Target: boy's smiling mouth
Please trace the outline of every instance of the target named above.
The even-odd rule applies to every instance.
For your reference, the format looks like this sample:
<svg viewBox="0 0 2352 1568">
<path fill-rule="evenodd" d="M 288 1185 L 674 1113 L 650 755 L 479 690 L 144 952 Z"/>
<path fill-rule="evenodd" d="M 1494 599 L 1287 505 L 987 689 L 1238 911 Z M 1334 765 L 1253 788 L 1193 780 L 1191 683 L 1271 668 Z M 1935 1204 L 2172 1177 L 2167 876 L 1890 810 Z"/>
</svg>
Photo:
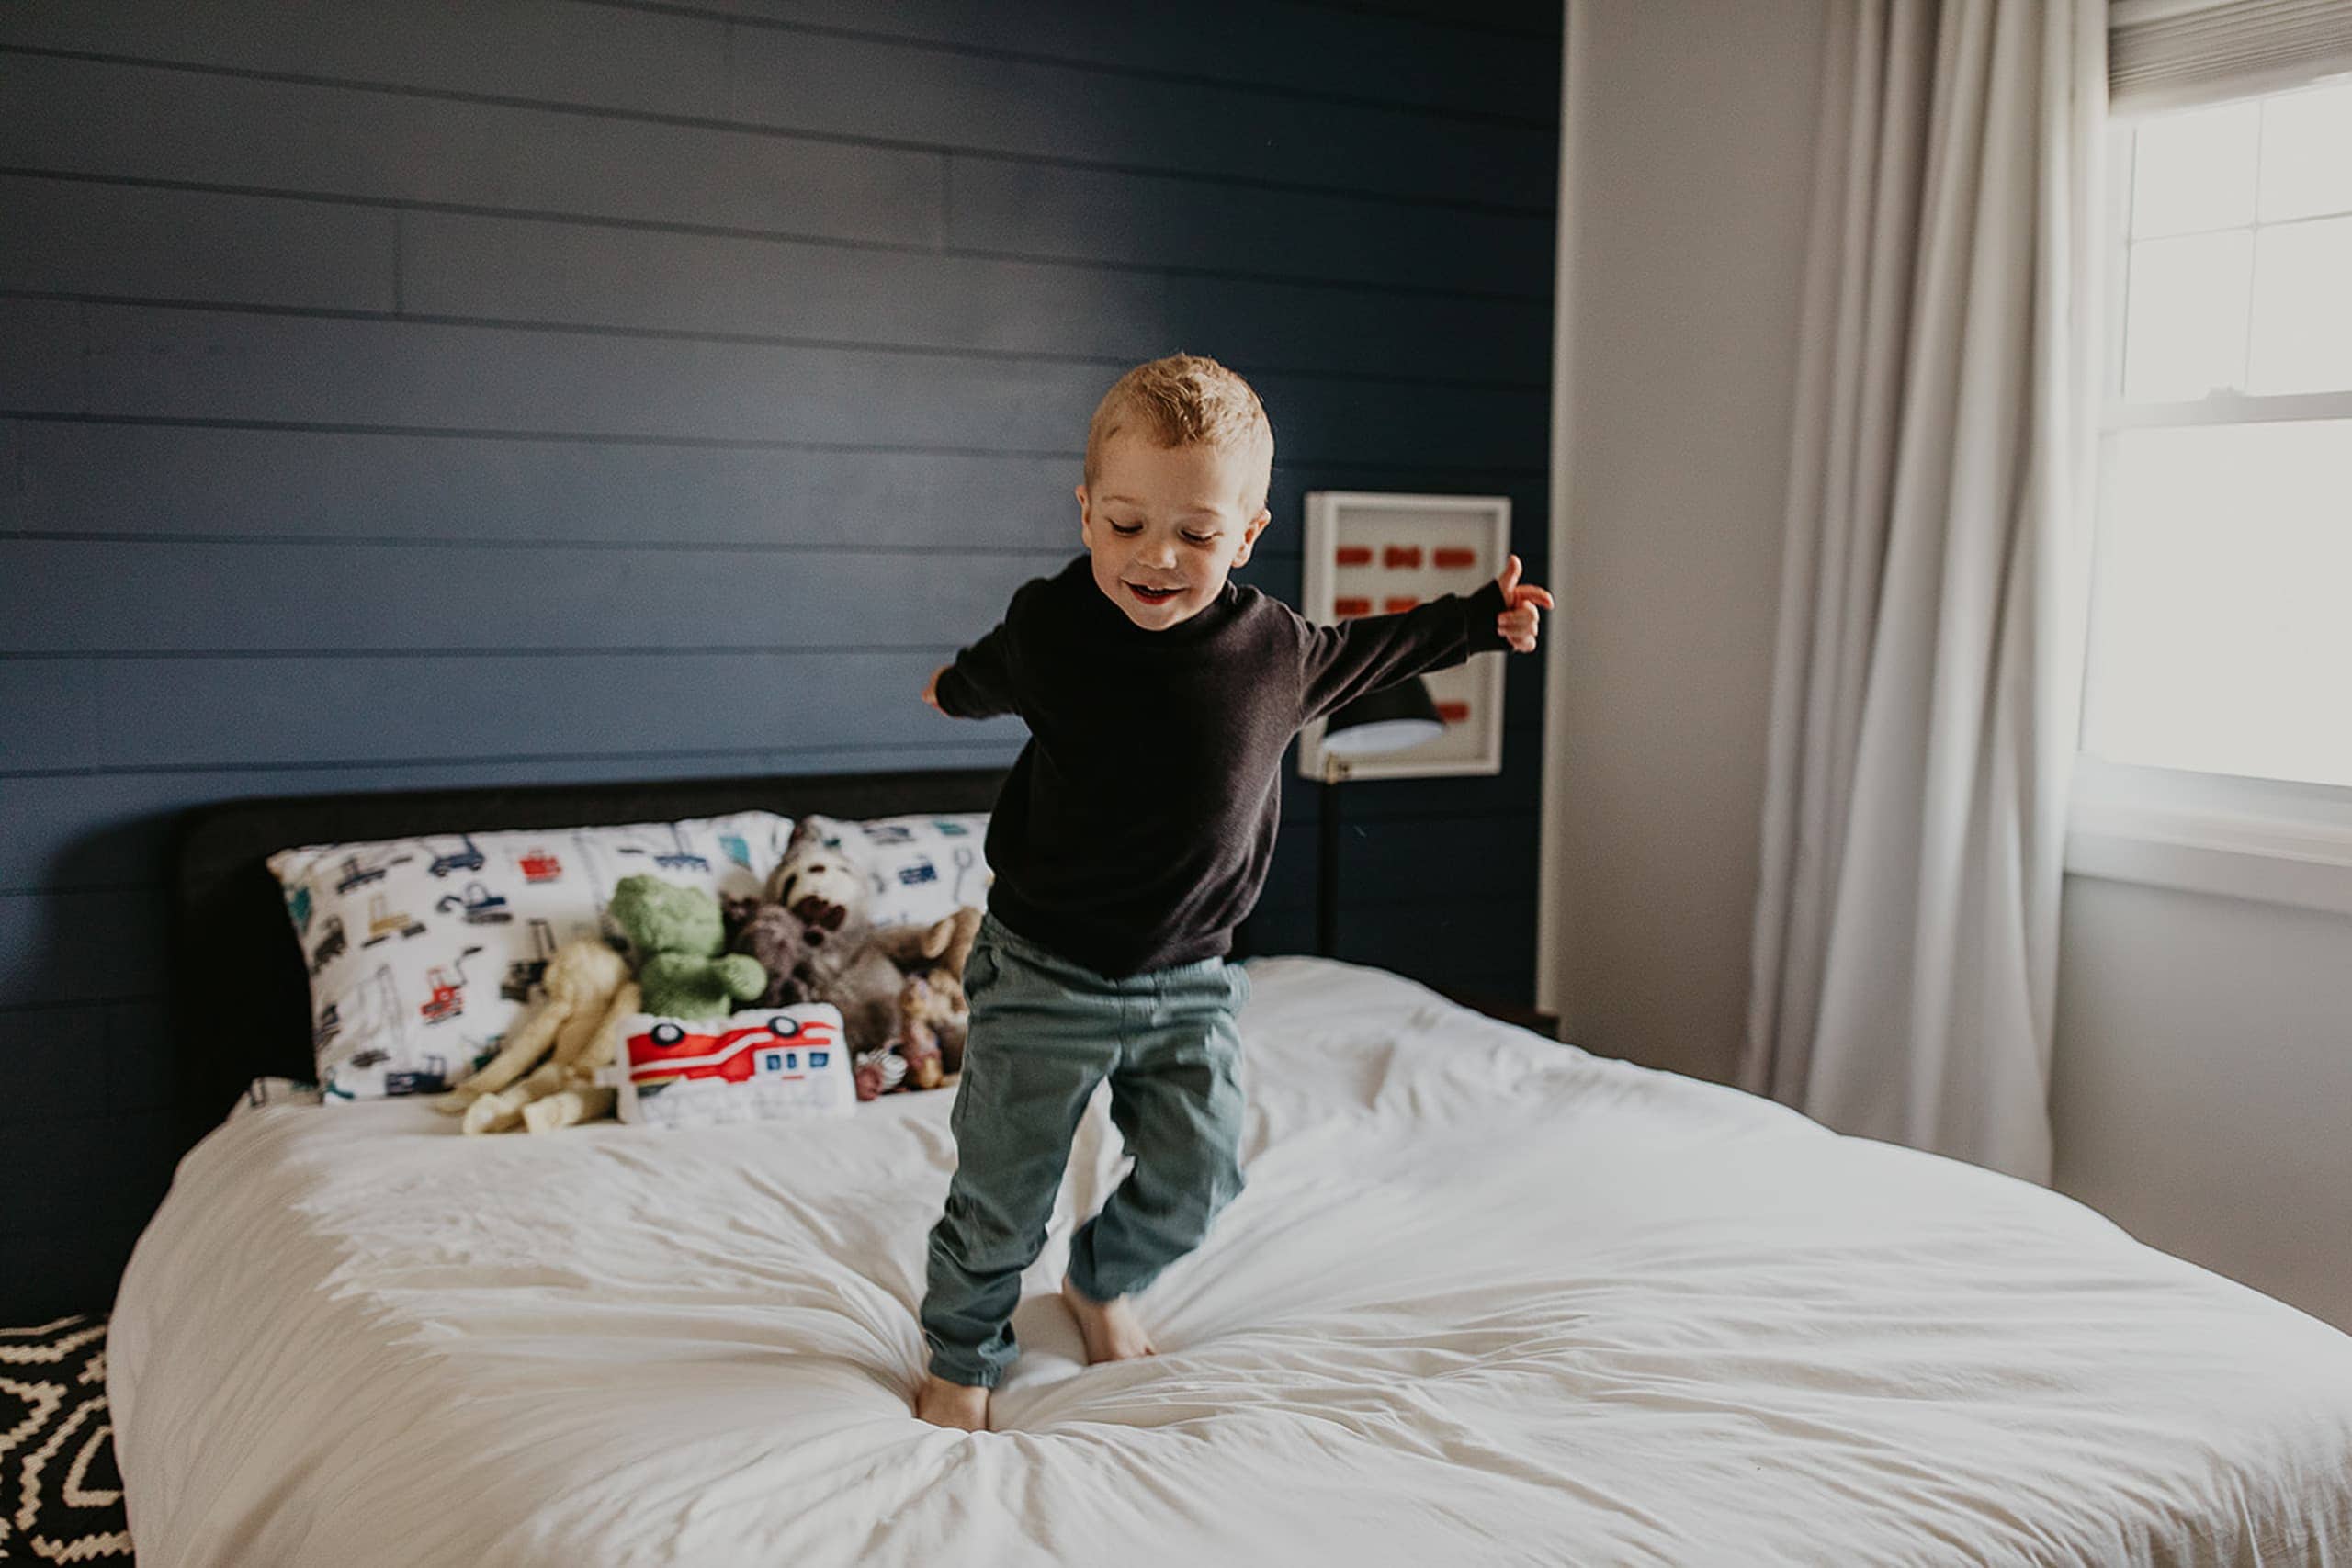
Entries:
<svg viewBox="0 0 2352 1568">
<path fill-rule="evenodd" d="M 1154 605 L 1163 604 L 1170 601 L 1182 592 L 1182 587 L 1150 588 L 1122 579 L 1122 584 L 1142 603 Z"/>
</svg>

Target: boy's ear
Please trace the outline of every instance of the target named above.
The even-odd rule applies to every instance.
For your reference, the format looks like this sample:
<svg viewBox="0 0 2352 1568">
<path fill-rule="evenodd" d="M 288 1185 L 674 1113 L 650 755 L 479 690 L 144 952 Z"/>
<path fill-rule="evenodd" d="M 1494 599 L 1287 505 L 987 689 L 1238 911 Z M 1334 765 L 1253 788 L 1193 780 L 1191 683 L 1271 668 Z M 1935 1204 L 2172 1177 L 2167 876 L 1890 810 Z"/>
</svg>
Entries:
<svg viewBox="0 0 2352 1568">
<path fill-rule="evenodd" d="M 1246 564 L 1250 558 L 1256 538 L 1271 519 L 1271 511 L 1262 507 L 1257 515 L 1245 524 L 1241 543 L 1236 553 L 1232 565 L 1237 567 Z"/>
<path fill-rule="evenodd" d="M 1091 526 L 1088 516 L 1089 498 L 1086 485 L 1082 483 L 1076 487 L 1074 492 L 1080 507 L 1081 540 L 1091 545 Z"/>
</svg>

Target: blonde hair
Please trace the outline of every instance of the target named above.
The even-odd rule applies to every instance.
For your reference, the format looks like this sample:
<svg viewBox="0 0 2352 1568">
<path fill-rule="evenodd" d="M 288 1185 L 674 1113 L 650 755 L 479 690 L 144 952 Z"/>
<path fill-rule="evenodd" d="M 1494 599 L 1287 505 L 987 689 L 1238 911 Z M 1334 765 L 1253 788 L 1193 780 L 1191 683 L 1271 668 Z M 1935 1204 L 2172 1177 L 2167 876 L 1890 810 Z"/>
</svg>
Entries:
<svg viewBox="0 0 2352 1568">
<path fill-rule="evenodd" d="M 1272 426 L 1259 397 L 1243 378 L 1213 358 L 1181 352 L 1136 366 L 1124 374 L 1102 397 L 1090 423 L 1083 477 L 1090 490 L 1096 484 L 1102 450 L 1114 434 L 1132 429 L 1167 448 L 1204 443 L 1228 451 L 1262 446 L 1270 470 L 1273 444 Z M 1264 506 L 1265 483 L 1255 484 L 1246 509 L 1251 516 Z"/>
</svg>

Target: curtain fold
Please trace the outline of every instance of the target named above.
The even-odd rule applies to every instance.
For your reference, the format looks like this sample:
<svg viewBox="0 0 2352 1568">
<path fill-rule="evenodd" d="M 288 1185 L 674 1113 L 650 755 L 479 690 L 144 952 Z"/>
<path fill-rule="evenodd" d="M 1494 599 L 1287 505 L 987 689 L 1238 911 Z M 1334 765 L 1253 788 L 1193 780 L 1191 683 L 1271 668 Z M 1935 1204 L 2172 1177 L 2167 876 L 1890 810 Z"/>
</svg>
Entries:
<svg viewBox="0 0 2352 1568">
<path fill-rule="evenodd" d="M 2098 378 L 2098 165 L 2105 90 L 2105 6 L 2097 0 L 1835 0 L 1825 69 L 1789 485 L 1749 1021 L 1739 1080 L 1841 1131 L 1905 1143 L 2046 1183 L 2051 1163 L 2047 1100 L 2065 796 L 2075 741 Z"/>
</svg>

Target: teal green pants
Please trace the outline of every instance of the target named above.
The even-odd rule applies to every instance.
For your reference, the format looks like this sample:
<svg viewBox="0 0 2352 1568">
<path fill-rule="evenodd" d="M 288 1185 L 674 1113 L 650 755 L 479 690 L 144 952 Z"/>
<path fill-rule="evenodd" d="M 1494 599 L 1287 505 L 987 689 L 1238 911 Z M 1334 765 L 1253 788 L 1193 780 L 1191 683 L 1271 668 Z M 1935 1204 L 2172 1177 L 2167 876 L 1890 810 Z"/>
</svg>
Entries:
<svg viewBox="0 0 2352 1568">
<path fill-rule="evenodd" d="M 1135 1161 L 1130 1174 L 1071 1240 L 1070 1283 L 1100 1302 L 1136 1292 L 1201 1242 L 1215 1216 L 1244 1186 L 1237 1157 L 1242 1110 L 1235 1012 L 1250 993 L 1243 968 L 1217 957 L 1115 979 L 1069 962 L 988 917 L 982 923 L 965 968 L 970 1027 L 951 1121 L 959 1157 L 942 1216 L 931 1233 L 922 1324 L 933 1373 L 959 1384 L 994 1387 L 1019 1351 L 1010 1321 L 1020 1296 L 1020 1274 L 1039 1255 L 1079 1121 L 1098 1083 L 1110 1078 L 1113 1119 Z"/>
</svg>

